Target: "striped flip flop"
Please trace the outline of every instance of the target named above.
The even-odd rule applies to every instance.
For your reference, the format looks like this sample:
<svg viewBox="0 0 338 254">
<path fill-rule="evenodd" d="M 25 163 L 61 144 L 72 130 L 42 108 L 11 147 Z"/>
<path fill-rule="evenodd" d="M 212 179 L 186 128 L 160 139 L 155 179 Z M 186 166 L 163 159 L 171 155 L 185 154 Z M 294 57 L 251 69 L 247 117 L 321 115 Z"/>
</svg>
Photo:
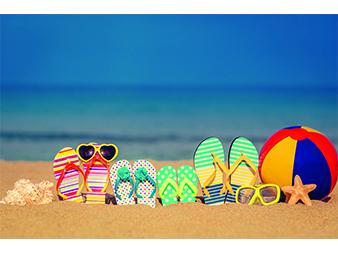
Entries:
<svg viewBox="0 0 338 254">
<path fill-rule="evenodd" d="M 196 196 L 198 191 L 197 187 L 198 183 L 198 178 L 194 169 L 194 168 L 188 165 L 184 165 L 184 166 L 179 167 L 177 171 L 178 179 L 178 186 L 179 192 L 178 190 L 178 195 L 180 198 L 180 202 L 184 203 L 191 202 L 195 202 L 196 200 Z"/>
<path fill-rule="evenodd" d="M 156 170 L 155 168 L 149 161 L 145 160 L 136 160 L 133 166 L 133 171 L 135 179 L 135 192 L 137 199 L 137 204 L 142 204 L 147 205 L 153 208 L 155 208 L 156 200 Z"/>
<path fill-rule="evenodd" d="M 217 156 L 220 161 L 224 163 L 224 151 L 223 146 L 221 142 L 218 138 L 214 137 L 209 137 L 201 142 L 197 148 L 194 155 L 194 165 L 200 184 L 202 188 L 204 199 L 204 203 L 208 205 L 217 205 L 224 204 L 226 193 L 222 193 L 223 185 L 223 173 L 221 169 L 214 164 L 214 157 Z"/>
<path fill-rule="evenodd" d="M 253 185 L 256 183 L 257 177 L 258 159 L 259 155 L 257 150 L 253 143 L 248 139 L 244 137 L 236 137 L 233 141 L 230 147 L 228 158 L 228 163 L 230 167 L 230 185 L 233 191 L 233 193 L 228 192 L 225 203 L 236 203 L 235 199 L 237 190 L 240 186 L 245 185 Z"/>
<path fill-rule="evenodd" d="M 178 202 L 177 197 L 178 193 L 177 176 L 176 170 L 173 167 L 169 166 L 163 166 L 157 173 L 157 179 L 158 189 L 159 195 L 161 199 L 162 205 L 165 206 L 172 204 L 176 204 Z"/>
<path fill-rule="evenodd" d="M 58 152 L 55 157 L 53 163 L 53 170 L 56 181 L 57 182 L 56 187 L 57 192 L 59 197 L 63 200 L 77 202 L 83 202 L 83 197 L 82 199 L 81 192 L 84 184 L 84 180 L 80 186 L 80 183 L 79 177 L 80 173 L 84 178 L 84 174 L 81 168 L 79 167 L 80 163 L 77 154 L 73 148 L 69 147 L 65 147 Z"/>
<path fill-rule="evenodd" d="M 108 175 L 109 167 L 108 163 L 101 158 L 97 153 L 96 156 L 88 162 L 83 164 L 85 175 L 87 192 L 86 195 L 86 204 L 105 204 L 106 189 L 107 189 L 109 182 Z M 99 146 L 99 144 L 94 144 L 95 146 Z"/>
<path fill-rule="evenodd" d="M 110 180 L 115 194 L 116 200 L 118 205 L 131 205 L 135 204 L 134 193 L 135 184 L 133 178 L 133 172 L 132 168 L 130 164 L 127 160 L 121 160 L 119 161 L 118 161 L 111 167 L 110 172 Z"/>
</svg>

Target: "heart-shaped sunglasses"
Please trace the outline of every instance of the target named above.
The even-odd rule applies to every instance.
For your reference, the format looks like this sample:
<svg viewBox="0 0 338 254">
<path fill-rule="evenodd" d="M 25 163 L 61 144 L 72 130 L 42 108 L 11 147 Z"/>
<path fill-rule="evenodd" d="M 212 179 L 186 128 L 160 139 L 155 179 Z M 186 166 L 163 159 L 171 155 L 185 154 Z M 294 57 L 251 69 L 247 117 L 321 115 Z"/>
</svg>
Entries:
<svg viewBox="0 0 338 254">
<path fill-rule="evenodd" d="M 103 144 L 99 145 L 89 144 L 81 144 L 77 147 L 76 151 L 78 155 L 78 156 L 83 162 L 87 162 L 91 160 L 96 154 L 97 152 L 101 157 L 102 159 L 108 162 L 109 162 L 115 159 L 118 154 L 118 149 L 116 145 L 114 144 Z"/>
</svg>

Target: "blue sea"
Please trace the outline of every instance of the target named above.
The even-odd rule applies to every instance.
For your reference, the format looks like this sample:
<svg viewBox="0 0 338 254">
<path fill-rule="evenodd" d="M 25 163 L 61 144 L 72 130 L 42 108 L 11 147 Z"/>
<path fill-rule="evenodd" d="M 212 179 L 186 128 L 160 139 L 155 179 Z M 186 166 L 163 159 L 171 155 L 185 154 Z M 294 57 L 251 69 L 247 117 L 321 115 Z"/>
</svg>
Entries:
<svg viewBox="0 0 338 254">
<path fill-rule="evenodd" d="M 133 160 L 142 158 L 160 160 L 191 160 L 195 150 L 200 141 L 209 136 L 217 136 L 221 138 L 227 151 L 232 139 L 237 136 L 245 136 L 251 139 L 259 150 L 268 137 L 278 130 L 287 126 L 300 125 L 309 126 L 326 134 L 337 147 L 337 89 L 301 88 L 283 87 L 279 88 L 259 87 L 247 88 L 215 86 L 146 86 L 98 86 L 94 85 L 72 86 L 60 85 L 53 88 L 34 85 L 1 87 L 1 112 L 0 159 L 9 160 L 37 160 L 50 161 L 63 146 L 75 147 L 81 143 L 95 142 L 114 143 L 119 147 L 119 159 Z"/>
</svg>

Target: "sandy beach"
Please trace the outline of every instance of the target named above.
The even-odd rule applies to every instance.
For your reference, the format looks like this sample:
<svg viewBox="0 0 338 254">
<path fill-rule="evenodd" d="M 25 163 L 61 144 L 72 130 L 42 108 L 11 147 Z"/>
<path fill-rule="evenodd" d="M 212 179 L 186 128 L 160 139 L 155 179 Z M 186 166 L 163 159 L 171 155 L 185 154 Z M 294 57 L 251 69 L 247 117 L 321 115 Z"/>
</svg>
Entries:
<svg viewBox="0 0 338 254">
<path fill-rule="evenodd" d="M 55 197 L 53 204 L 24 207 L 0 205 L 0 238 L 338 238 L 338 197 L 336 188 L 328 202 L 314 201 L 312 208 L 301 204 L 290 206 L 284 203 L 279 204 L 268 207 L 239 205 L 233 204 L 210 207 L 203 204 L 199 201 L 192 204 L 180 204 L 162 207 L 157 199 L 157 206 L 153 209 L 149 207 L 140 205 L 129 206 L 105 205 L 89 205 L 58 201 Z M 23 178 L 29 179 L 35 183 L 44 180 L 54 181 L 50 162 L 0 161 L 0 200 L 6 195 L 6 191 L 13 188 L 14 181 Z M 166 165 L 176 166 L 193 163 L 188 161 L 162 162 L 153 162 L 157 168 Z M 110 186 L 107 193 L 112 193 Z"/>
</svg>

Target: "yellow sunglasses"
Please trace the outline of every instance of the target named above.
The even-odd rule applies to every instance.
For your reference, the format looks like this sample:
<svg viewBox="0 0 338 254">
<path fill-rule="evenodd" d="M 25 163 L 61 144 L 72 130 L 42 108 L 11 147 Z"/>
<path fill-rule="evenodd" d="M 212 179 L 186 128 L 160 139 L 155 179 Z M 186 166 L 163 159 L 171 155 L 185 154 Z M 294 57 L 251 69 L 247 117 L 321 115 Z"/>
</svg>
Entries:
<svg viewBox="0 0 338 254">
<path fill-rule="evenodd" d="M 237 190 L 236 195 L 236 203 L 239 204 L 243 204 L 252 205 L 258 200 L 262 205 L 266 206 L 278 203 L 280 199 L 280 197 L 281 191 L 279 186 L 274 184 L 263 184 L 259 185 L 246 185 L 242 186 Z"/>
<path fill-rule="evenodd" d="M 76 151 L 78 155 L 78 156 L 83 162 L 87 162 L 91 160 L 95 155 L 97 152 L 101 157 L 101 158 L 107 162 L 110 162 L 115 159 L 118 154 L 118 149 L 116 145 L 114 144 L 103 144 L 99 145 L 89 144 L 81 144 L 77 147 Z"/>
</svg>

